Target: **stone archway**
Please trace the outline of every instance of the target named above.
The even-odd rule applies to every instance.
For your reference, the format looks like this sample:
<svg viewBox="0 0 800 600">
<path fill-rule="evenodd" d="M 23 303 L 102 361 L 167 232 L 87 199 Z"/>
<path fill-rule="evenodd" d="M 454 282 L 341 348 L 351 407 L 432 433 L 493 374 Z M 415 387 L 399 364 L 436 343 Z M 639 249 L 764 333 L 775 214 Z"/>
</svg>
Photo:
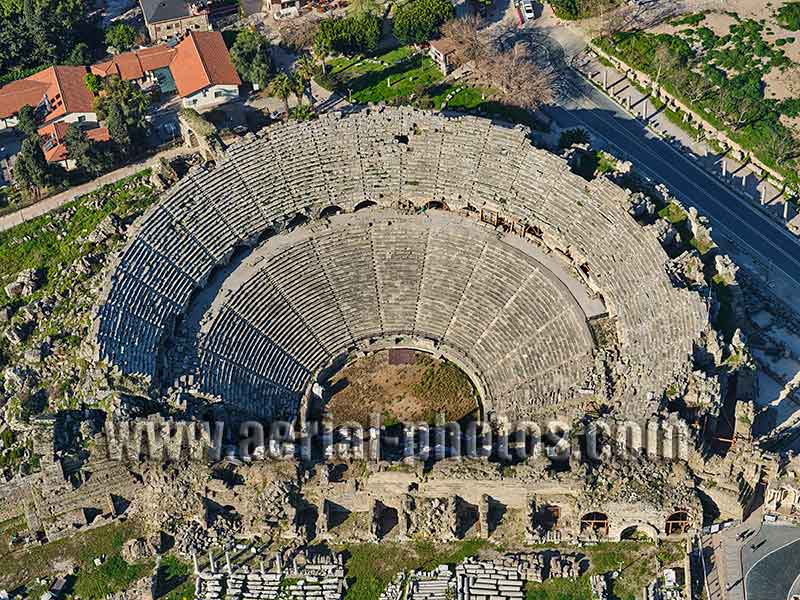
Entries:
<svg viewBox="0 0 800 600">
<path fill-rule="evenodd" d="M 580 530 L 581 534 L 591 534 L 602 537 L 607 537 L 609 533 L 609 517 L 604 513 L 594 511 L 585 514 L 581 517 L 580 524 Z"/>
<path fill-rule="evenodd" d="M 377 206 L 377 203 L 373 201 L 369 200 L 365 200 L 361 202 L 360 202 L 354 207 L 354 211 L 358 211 L 372 207 Z"/>
<path fill-rule="evenodd" d="M 619 541 L 655 541 L 659 538 L 657 529 L 653 526 L 647 523 L 637 523 L 629 525 L 624 524 L 619 535 Z"/>
<path fill-rule="evenodd" d="M 668 536 L 685 534 L 691 526 L 691 520 L 689 512 L 685 510 L 678 510 L 669 515 L 666 520 L 664 532 Z"/>
<path fill-rule="evenodd" d="M 424 205 L 423 210 L 449 210 L 449 208 L 445 202 L 436 200 L 431 200 Z"/>
<path fill-rule="evenodd" d="M 324 219 L 332 217 L 339 214 L 343 212 L 342 208 L 336 205 L 332 205 L 324 208 L 320 211 L 319 216 L 320 219 Z"/>
</svg>

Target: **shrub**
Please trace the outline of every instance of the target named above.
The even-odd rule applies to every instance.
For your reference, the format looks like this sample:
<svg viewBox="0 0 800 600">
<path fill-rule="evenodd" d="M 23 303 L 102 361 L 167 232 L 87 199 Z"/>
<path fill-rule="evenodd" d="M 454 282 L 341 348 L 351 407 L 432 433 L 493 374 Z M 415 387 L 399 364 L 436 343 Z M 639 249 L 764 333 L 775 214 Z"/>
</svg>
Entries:
<svg viewBox="0 0 800 600">
<path fill-rule="evenodd" d="M 371 53 L 377 48 L 381 35 L 381 18 L 373 13 L 361 12 L 346 17 L 327 19 L 321 22 L 315 37 L 315 43 L 323 47 L 345 54 Z"/>
<path fill-rule="evenodd" d="M 787 29 L 794 31 L 800 30 L 800 2 L 790 2 L 782 6 L 777 13 L 776 17 L 778 22 Z"/>
<path fill-rule="evenodd" d="M 562 148 L 567 148 L 575 144 L 588 144 L 592 140 L 589 134 L 584 128 L 565 129 L 561 134 L 559 140 L 559 146 Z"/>
<path fill-rule="evenodd" d="M 394 32 L 396 37 L 404 43 L 424 43 L 431 39 L 438 33 L 440 26 L 454 16 L 454 9 L 449 0 L 413 0 L 398 9 L 394 19 Z"/>
</svg>

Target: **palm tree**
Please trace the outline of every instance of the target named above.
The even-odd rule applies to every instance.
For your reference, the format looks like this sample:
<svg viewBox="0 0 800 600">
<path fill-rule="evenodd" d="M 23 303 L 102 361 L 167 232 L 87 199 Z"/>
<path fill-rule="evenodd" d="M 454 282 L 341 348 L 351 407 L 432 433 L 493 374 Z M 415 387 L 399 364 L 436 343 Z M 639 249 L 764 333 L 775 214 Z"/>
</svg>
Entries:
<svg viewBox="0 0 800 600">
<path fill-rule="evenodd" d="M 329 40 L 323 36 L 317 36 L 313 45 L 312 50 L 313 55 L 320 61 L 323 75 L 326 75 L 326 63 L 325 61 L 327 56 L 331 50 L 331 45 Z"/>
<path fill-rule="evenodd" d="M 290 77 L 291 84 L 293 92 L 296 98 L 298 107 L 303 105 L 303 98 L 305 94 L 305 84 L 304 80 L 300 77 L 296 71 L 293 71 Z"/>
<path fill-rule="evenodd" d="M 309 54 L 304 54 L 295 62 L 294 71 L 295 75 L 302 83 L 303 87 L 307 94 L 310 102 L 313 106 L 313 98 L 311 90 L 311 82 L 316 74 L 317 72 L 317 66 Z"/>
<path fill-rule="evenodd" d="M 288 99 L 294 90 L 293 85 L 292 78 L 285 73 L 278 73 L 271 81 L 268 87 L 268 93 L 273 96 L 279 97 L 283 100 L 287 117 L 288 119 L 289 109 Z"/>
</svg>

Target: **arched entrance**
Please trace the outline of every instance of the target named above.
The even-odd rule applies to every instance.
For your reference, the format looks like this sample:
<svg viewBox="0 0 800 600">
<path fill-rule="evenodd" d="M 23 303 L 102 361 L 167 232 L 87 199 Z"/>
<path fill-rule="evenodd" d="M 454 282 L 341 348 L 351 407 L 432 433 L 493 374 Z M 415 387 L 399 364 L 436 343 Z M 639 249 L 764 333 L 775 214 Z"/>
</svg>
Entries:
<svg viewBox="0 0 800 600">
<path fill-rule="evenodd" d="M 534 515 L 534 526 L 540 528 L 546 532 L 557 529 L 559 519 L 561 515 L 561 508 L 555 505 L 543 505 Z"/>
<path fill-rule="evenodd" d="M 625 527 L 620 534 L 620 540 L 639 541 L 656 541 L 658 536 L 654 527 L 647 525 L 638 524 Z"/>
<path fill-rule="evenodd" d="M 684 510 L 680 510 L 668 515 L 665 526 L 665 532 L 667 536 L 674 535 L 681 535 L 686 533 L 690 527 L 691 522 L 689 512 Z"/>
<path fill-rule="evenodd" d="M 356 212 L 365 209 L 377 206 L 377 203 L 373 201 L 368 200 L 364 200 L 356 205 L 354 209 Z"/>
<path fill-rule="evenodd" d="M 581 533 L 593 533 L 598 536 L 607 537 L 609 532 L 609 522 L 608 517 L 605 513 L 597 512 L 591 512 L 586 514 L 581 518 L 580 525 Z"/>
<path fill-rule="evenodd" d="M 330 218 L 343 212 L 343 210 L 340 206 L 332 205 L 322 209 L 319 214 L 319 218 L 322 219 Z"/>
<path fill-rule="evenodd" d="M 423 210 L 449 210 L 448 205 L 441 201 L 433 200 L 424 205 Z"/>
</svg>

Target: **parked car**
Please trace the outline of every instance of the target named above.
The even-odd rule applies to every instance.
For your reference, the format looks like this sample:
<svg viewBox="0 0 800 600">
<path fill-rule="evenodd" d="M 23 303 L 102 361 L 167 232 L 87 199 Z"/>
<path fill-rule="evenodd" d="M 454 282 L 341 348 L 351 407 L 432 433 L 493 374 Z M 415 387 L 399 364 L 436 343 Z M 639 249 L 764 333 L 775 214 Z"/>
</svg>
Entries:
<svg viewBox="0 0 800 600">
<path fill-rule="evenodd" d="M 531 0 L 523 0 L 522 5 L 523 9 L 523 13 L 526 21 L 529 20 L 535 19 L 535 13 L 533 3 Z"/>
</svg>

